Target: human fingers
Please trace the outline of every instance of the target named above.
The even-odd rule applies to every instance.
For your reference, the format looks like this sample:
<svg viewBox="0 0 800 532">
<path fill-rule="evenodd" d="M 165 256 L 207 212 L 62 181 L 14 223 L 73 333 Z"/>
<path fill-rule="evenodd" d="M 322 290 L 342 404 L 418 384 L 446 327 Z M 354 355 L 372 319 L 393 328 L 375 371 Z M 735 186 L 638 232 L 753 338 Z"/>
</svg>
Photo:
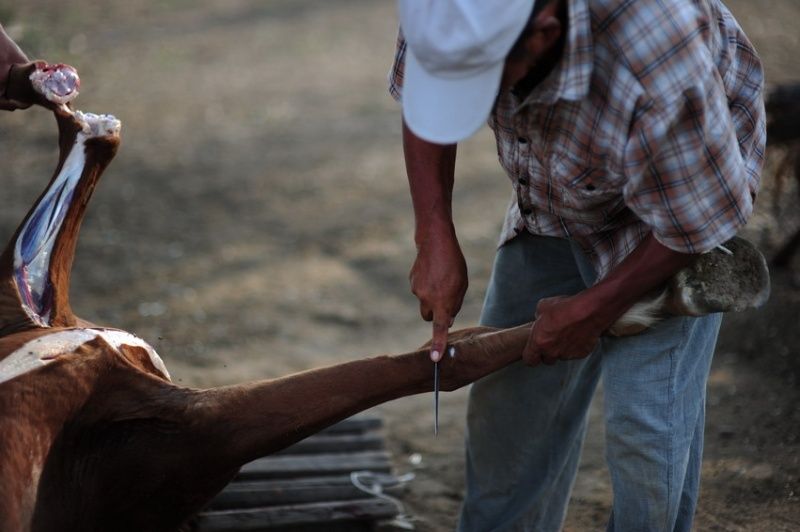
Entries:
<svg viewBox="0 0 800 532">
<path fill-rule="evenodd" d="M 423 320 L 429 322 L 433 320 L 433 312 L 428 304 L 421 300 L 420 301 L 420 314 Z"/>
<path fill-rule="evenodd" d="M 453 319 L 448 315 L 440 313 L 435 313 L 433 319 L 433 334 L 430 355 L 432 361 L 437 362 L 441 360 L 447 344 L 449 326 L 452 324 Z"/>
<path fill-rule="evenodd" d="M 555 307 L 561 302 L 568 298 L 565 296 L 554 296 L 552 297 L 543 298 L 538 301 L 535 313 L 535 319 L 546 313 Z"/>
</svg>

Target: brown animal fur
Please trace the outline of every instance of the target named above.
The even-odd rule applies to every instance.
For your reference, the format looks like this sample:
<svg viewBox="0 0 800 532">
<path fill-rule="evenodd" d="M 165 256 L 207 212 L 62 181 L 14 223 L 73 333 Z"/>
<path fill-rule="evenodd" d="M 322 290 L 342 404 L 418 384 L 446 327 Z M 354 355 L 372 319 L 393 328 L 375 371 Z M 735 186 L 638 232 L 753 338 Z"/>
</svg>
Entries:
<svg viewBox="0 0 800 532">
<path fill-rule="evenodd" d="M 59 354 L 49 363 L 0 383 L 0 532 L 33 531 L 166 531 L 175 530 L 229 482 L 243 463 L 283 448 L 361 410 L 392 399 L 433 390 L 432 366 L 425 348 L 403 355 L 375 357 L 271 380 L 207 390 L 189 389 L 172 384 L 141 346 L 123 345 L 117 348 L 98 336 L 74 349 Z M 0 362 L 32 340 L 60 331 L 91 330 L 93 326 L 75 317 L 69 304 L 69 278 L 81 220 L 96 183 L 118 146 L 119 138 L 113 135 L 87 140 L 84 171 L 52 251 L 49 274 L 53 289 L 52 311 L 46 326 L 38 325 L 24 309 L 14 275 L 14 245 L 21 231 L 18 229 L 0 260 Z M 450 337 L 458 355 L 441 363 L 441 390 L 454 390 L 519 359 L 528 335 L 527 327 L 497 332 L 484 328 L 456 332 Z M 81 128 L 69 111 L 56 110 L 61 150 L 57 176 Z"/>
</svg>

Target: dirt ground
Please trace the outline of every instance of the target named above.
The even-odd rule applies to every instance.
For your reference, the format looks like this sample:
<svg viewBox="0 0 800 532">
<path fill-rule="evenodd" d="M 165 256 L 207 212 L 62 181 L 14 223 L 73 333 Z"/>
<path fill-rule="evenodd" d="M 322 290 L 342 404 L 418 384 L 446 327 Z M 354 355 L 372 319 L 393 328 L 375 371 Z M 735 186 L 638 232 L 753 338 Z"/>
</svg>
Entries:
<svg viewBox="0 0 800 532">
<path fill-rule="evenodd" d="M 227 1 L 153 0 L 8 3 L 0 0 L 0 19 L 34 57 L 75 64 L 84 80 L 79 109 L 116 114 L 123 122 L 123 146 L 98 189 L 84 225 L 73 276 L 73 306 L 85 318 L 132 331 L 155 344 L 178 383 L 208 386 L 276 376 L 373 354 L 408 351 L 424 342 L 430 334 L 407 287 L 407 271 L 413 258 L 412 217 L 400 146 L 398 107 L 385 92 L 385 75 L 391 61 L 396 29 L 394 3 L 389 0 L 313 0 Z M 773 297 L 765 309 L 726 318 L 710 379 L 703 485 L 696 522 L 697 530 L 800 531 L 800 412 L 798 408 L 800 284 L 800 256 L 791 270 L 774 272 Z M 387 423 L 386 436 L 400 473 L 414 469 L 418 476 L 401 495 L 419 530 L 453 530 L 462 493 L 465 389 L 442 397 L 440 435 L 433 438 L 431 395 L 402 399 L 378 408 Z M 509 189 L 498 165 L 491 135 L 485 130 L 461 146 L 454 206 L 460 238 L 469 264 L 471 287 L 456 327 L 476 324 Z M 55 127 L 46 112 L 34 110 L 0 116 L 0 153 L 4 183 L 0 200 L 0 237 L 11 233 L 48 179 L 55 160 Z M 731 7 L 763 54 L 770 84 L 800 78 L 800 3 L 790 0 L 731 0 Z M 603 438 L 599 396 L 594 405 L 581 467 L 565 528 L 571 531 L 603 529 L 612 498 L 603 457 Z M 799 224 L 795 190 L 788 186 L 781 195 L 763 194 L 747 234 L 770 252 Z M 413 467 L 407 458 L 417 452 L 423 463 Z M 775 188 L 768 172 L 765 186 Z"/>
</svg>

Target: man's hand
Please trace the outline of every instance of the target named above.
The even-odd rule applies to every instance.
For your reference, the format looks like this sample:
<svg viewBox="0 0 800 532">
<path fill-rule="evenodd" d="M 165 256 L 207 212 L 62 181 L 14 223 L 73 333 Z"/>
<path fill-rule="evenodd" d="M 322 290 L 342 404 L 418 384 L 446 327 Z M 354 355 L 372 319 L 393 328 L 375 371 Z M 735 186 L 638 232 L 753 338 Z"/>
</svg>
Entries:
<svg viewBox="0 0 800 532">
<path fill-rule="evenodd" d="M 585 292 L 574 296 L 545 298 L 539 301 L 536 312 L 536 318 L 532 327 L 528 342 L 523 352 L 523 359 L 529 366 L 535 366 L 541 363 L 553 364 L 558 360 L 567 360 L 587 357 L 594 349 L 607 325 L 591 313 L 592 306 L 587 304 Z"/>
<path fill-rule="evenodd" d="M 435 362 L 439 361 L 443 355 L 447 343 L 448 331 L 461 307 L 468 284 L 466 263 L 455 236 L 430 233 L 427 241 L 419 246 L 417 257 L 409 275 L 412 293 L 420 300 L 420 314 L 424 320 L 433 322 L 433 333 L 431 345 L 431 359 Z"/>
<path fill-rule="evenodd" d="M 542 299 L 538 304 L 536 319 L 522 357 L 528 365 L 536 365 L 542 362 L 550 365 L 560 359 L 572 359 L 587 357 L 597 344 L 600 336 L 614 324 L 631 306 L 653 290 L 661 286 L 678 271 L 696 259 L 696 255 L 686 254 L 674 251 L 659 243 L 651 232 L 640 245 L 602 280 L 593 286 L 573 296 Z"/>
</svg>

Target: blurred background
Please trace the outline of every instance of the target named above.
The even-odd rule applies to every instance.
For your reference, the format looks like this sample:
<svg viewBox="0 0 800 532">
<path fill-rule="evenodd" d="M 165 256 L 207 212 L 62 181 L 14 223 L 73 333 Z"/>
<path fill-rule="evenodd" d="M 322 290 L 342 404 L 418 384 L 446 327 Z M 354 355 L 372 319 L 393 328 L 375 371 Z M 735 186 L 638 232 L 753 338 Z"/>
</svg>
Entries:
<svg viewBox="0 0 800 532">
<path fill-rule="evenodd" d="M 209 386 L 277 376 L 370 355 L 413 350 L 431 334 L 408 288 L 407 273 L 414 256 L 412 214 L 402 158 L 399 107 L 386 92 L 386 74 L 393 58 L 397 21 L 392 0 L 232 0 L 0 1 L 0 21 L 31 58 L 74 64 L 83 79 L 77 109 L 115 115 L 123 122 L 123 145 L 99 186 L 84 224 L 73 275 L 72 305 L 85 319 L 133 331 L 155 345 L 179 384 Z M 728 316 L 722 332 L 710 382 L 703 484 L 697 519 L 697 530 L 800 530 L 800 411 L 797 407 L 800 339 L 800 253 L 773 274 L 773 297 L 764 310 Z M 422 454 L 416 477 L 402 497 L 420 530 L 452 530 L 463 490 L 463 432 L 466 390 L 442 396 L 440 436 L 433 438 L 432 396 L 405 398 L 377 409 L 387 422 L 386 436 L 400 473 L 412 469 L 408 456 Z M 460 147 L 454 205 L 457 228 L 470 267 L 470 289 L 456 328 L 476 324 L 510 187 L 500 170 L 491 133 L 486 129 Z M 3 174 L 0 201 L 0 236 L 8 239 L 50 177 L 56 160 L 56 130 L 52 117 L 40 108 L 0 115 L 0 158 Z M 731 0 L 728 4 L 762 54 L 770 86 L 800 81 L 800 3 L 793 0 Z M 746 232 L 771 258 L 800 226 L 797 181 L 786 169 L 791 146 L 772 147 L 755 216 Z M 590 433 L 568 517 L 567 531 L 602 529 L 612 498 L 603 457 L 600 396 L 592 410 Z"/>
</svg>

